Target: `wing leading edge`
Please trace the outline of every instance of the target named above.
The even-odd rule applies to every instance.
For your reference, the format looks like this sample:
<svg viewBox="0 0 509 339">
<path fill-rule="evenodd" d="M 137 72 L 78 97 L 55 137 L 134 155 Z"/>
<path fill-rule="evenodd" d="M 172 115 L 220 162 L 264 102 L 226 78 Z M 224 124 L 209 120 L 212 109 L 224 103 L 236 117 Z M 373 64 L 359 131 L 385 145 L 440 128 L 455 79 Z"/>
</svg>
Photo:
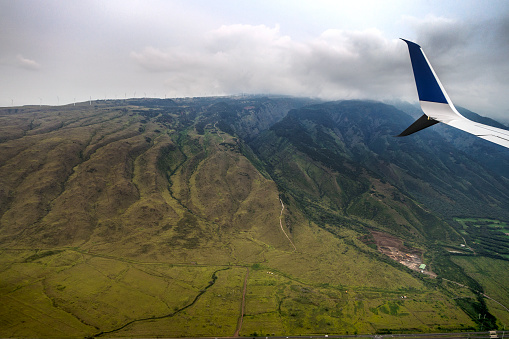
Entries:
<svg viewBox="0 0 509 339">
<path fill-rule="evenodd" d="M 406 136 L 438 123 L 441 122 L 507 148 L 509 148 L 509 131 L 474 122 L 464 117 L 457 111 L 420 46 L 408 40 L 402 39 L 408 45 L 411 62 L 413 70 L 421 108 L 424 113 L 420 118 L 398 136 Z"/>
</svg>

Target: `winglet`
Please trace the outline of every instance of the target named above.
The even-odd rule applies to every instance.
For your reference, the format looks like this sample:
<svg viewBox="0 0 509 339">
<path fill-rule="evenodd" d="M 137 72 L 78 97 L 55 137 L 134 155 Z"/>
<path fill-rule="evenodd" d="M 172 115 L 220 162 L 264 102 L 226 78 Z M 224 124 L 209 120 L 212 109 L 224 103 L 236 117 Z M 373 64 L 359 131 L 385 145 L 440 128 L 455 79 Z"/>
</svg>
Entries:
<svg viewBox="0 0 509 339">
<path fill-rule="evenodd" d="M 445 92 L 424 53 L 419 45 L 410 41 L 404 39 L 400 39 L 406 42 L 408 46 L 413 70 L 417 88 L 419 99 L 421 101 L 443 103 L 447 104 L 448 102 Z"/>
<path fill-rule="evenodd" d="M 449 105 L 448 98 L 439 80 L 426 57 L 421 47 L 417 44 L 408 40 L 401 38 L 408 46 L 412 67 L 421 107 L 423 102 L 427 102 L 443 104 Z M 397 136 L 398 137 L 407 136 L 440 122 L 427 115 L 425 110 L 424 115 L 423 115 L 404 131 Z"/>
<path fill-rule="evenodd" d="M 418 93 L 420 105 L 424 113 L 420 118 L 398 136 L 406 136 L 426 128 L 435 124 L 441 122 L 502 146 L 509 148 L 509 131 L 502 129 L 493 127 L 471 121 L 461 115 L 454 106 L 420 46 L 408 40 L 402 39 L 408 46 L 412 66 Z"/>
</svg>

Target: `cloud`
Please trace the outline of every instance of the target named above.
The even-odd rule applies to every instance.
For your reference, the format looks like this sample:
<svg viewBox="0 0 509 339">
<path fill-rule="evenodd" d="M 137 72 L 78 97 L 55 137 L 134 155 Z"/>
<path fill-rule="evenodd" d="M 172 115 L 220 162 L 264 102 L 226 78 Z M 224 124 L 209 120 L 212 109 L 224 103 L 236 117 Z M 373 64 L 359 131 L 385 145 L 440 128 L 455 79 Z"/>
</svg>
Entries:
<svg viewBox="0 0 509 339">
<path fill-rule="evenodd" d="M 35 61 L 24 57 L 20 54 L 16 56 L 16 62 L 17 66 L 26 70 L 35 71 L 33 70 L 38 70 L 41 68 L 40 64 Z"/>
<path fill-rule="evenodd" d="M 243 92 L 285 94 L 321 97 L 327 99 L 338 99 L 348 97 L 371 98 L 391 97 L 402 94 L 397 89 L 409 92 L 395 80 L 400 74 L 404 80 L 408 69 L 404 52 L 404 45 L 401 41 L 385 39 L 381 32 L 374 29 L 361 31 L 327 30 L 320 35 L 307 41 L 296 41 L 281 32 L 279 26 L 271 27 L 263 25 L 225 25 L 215 30 L 208 32 L 200 43 L 190 46 L 175 46 L 164 49 L 153 47 L 147 47 L 143 50 L 131 53 L 131 58 L 148 72 L 164 72 L 167 76 L 167 85 L 176 91 L 181 90 L 188 92 L 202 88 L 199 92 L 236 93 Z M 397 84 L 393 90 L 388 83 Z"/>
<path fill-rule="evenodd" d="M 401 41 L 385 39 L 379 30 L 373 29 L 362 31 L 327 30 L 304 47 L 308 50 L 306 54 L 300 56 L 293 68 L 297 70 L 301 80 L 310 84 L 319 84 L 320 88 L 319 96 L 329 98 L 336 96 L 349 97 L 372 98 L 390 97 L 394 95 L 403 95 L 398 90 L 402 89 L 398 84 L 398 79 L 405 79 L 406 66 Z"/>
<path fill-rule="evenodd" d="M 165 88 L 176 95 L 190 96 L 203 94 L 262 93 L 282 94 L 323 98 L 327 100 L 354 98 L 383 100 L 387 99 L 418 100 L 406 44 L 397 39 L 390 39 L 379 29 L 351 30 L 330 29 L 306 40 L 298 40 L 282 33 L 279 26 L 251 25 L 224 25 L 206 32 L 199 41 L 164 48 L 151 46 L 131 53 L 131 59 L 147 72 L 165 76 Z M 404 16 L 401 23 L 410 28 L 408 36 L 401 36 L 413 40 L 421 45 L 454 103 L 481 113 L 504 118 L 508 100 L 501 94 L 509 89 L 506 80 L 509 76 L 509 65 L 505 59 L 508 49 L 506 42 L 509 29 L 509 15 L 493 20 L 470 22 L 450 18 L 428 15 L 420 18 Z"/>
<path fill-rule="evenodd" d="M 439 17 L 432 15 L 428 15 L 421 18 L 405 16 L 403 20 L 416 32 L 417 39 L 421 45 L 425 46 L 436 54 L 446 53 L 451 56 L 451 51 L 456 51 L 469 44 L 470 41 L 475 31 L 475 26 L 466 24 L 462 21 L 444 17 Z"/>
</svg>

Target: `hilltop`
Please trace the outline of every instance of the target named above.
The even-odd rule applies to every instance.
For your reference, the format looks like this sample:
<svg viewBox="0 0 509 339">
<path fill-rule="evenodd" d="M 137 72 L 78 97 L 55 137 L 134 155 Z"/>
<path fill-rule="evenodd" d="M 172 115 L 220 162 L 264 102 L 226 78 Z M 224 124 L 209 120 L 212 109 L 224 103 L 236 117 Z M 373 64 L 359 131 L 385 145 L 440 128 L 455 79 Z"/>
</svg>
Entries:
<svg viewBox="0 0 509 339">
<path fill-rule="evenodd" d="M 56 107 L 32 106 L 0 109 L 0 264 L 1 336 L 68 337 L 101 336 L 200 336 L 386 333 L 461 331 L 502 327 L 509 322 L 509 313 L 498 303 L 479 294 L 484 293 L 504 305 L 509 305 L 509 236 L 509 154 L 490 144 L 440 126 L 403 139 L 394 137 L 414 120 L 409 114 L 393 106 L 371 101 L 318 102 L 312 99 L 251 96 L 232 98 L 140 99 L 96 101 Z"/>
</svg>

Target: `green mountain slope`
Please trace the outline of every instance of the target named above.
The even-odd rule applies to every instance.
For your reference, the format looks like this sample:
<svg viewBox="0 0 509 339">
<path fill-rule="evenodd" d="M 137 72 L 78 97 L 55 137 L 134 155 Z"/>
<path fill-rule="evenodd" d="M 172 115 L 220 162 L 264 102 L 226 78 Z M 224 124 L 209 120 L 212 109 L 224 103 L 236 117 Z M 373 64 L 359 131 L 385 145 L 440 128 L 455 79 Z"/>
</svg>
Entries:
<svg viewBox="0 0 509 339">
<path fill-rule="evenodd" d="M 241 98 L 202 98 L 167 100 L 145 99 L 83 103 L 75 106 L 14 108 L 0 110 L 0 270 L 0 335 L 41 337 L 204 336 L 259 335 L 453 331 L 503 326 L 508 315 L 467 288 L 456 289 L 441 277 L 483 291 L 483 281 L 462 261 L 452 261 L 446 249 L 457 247 L 471 233 L 463 234 L 449 216 L 481 217 L 490 212 L 498 219 L 505 219 L 506 181 L 496 182 L 500 177 L 476 162 L 471 170 L 460 163 L 469 155 L 443 155 L 451 150 L 420 139 L 401 143 L 389 136 L 412 118 L 388 106 L 370 102 L 316 103 L 306 99 L 249 97 Z M 429 266 L 424 274 L 387 256 L 397 251 Z M 427 182 L 411 152 L 416 150 L 434 179 Z M 460 183 L 450 183 L 449 190 L 440 187 L 461 168 L 468 174 Z M 482 211 L 468 211 L 469 204 L 482 205 Z M 477 180 L 487 187 L 487 192 L 474 188 Z M 488 316 L 481 321 L 475 317 L 480 311 Z M 503 268 L 507 261 L 495 257 Z"/>
</svg>

